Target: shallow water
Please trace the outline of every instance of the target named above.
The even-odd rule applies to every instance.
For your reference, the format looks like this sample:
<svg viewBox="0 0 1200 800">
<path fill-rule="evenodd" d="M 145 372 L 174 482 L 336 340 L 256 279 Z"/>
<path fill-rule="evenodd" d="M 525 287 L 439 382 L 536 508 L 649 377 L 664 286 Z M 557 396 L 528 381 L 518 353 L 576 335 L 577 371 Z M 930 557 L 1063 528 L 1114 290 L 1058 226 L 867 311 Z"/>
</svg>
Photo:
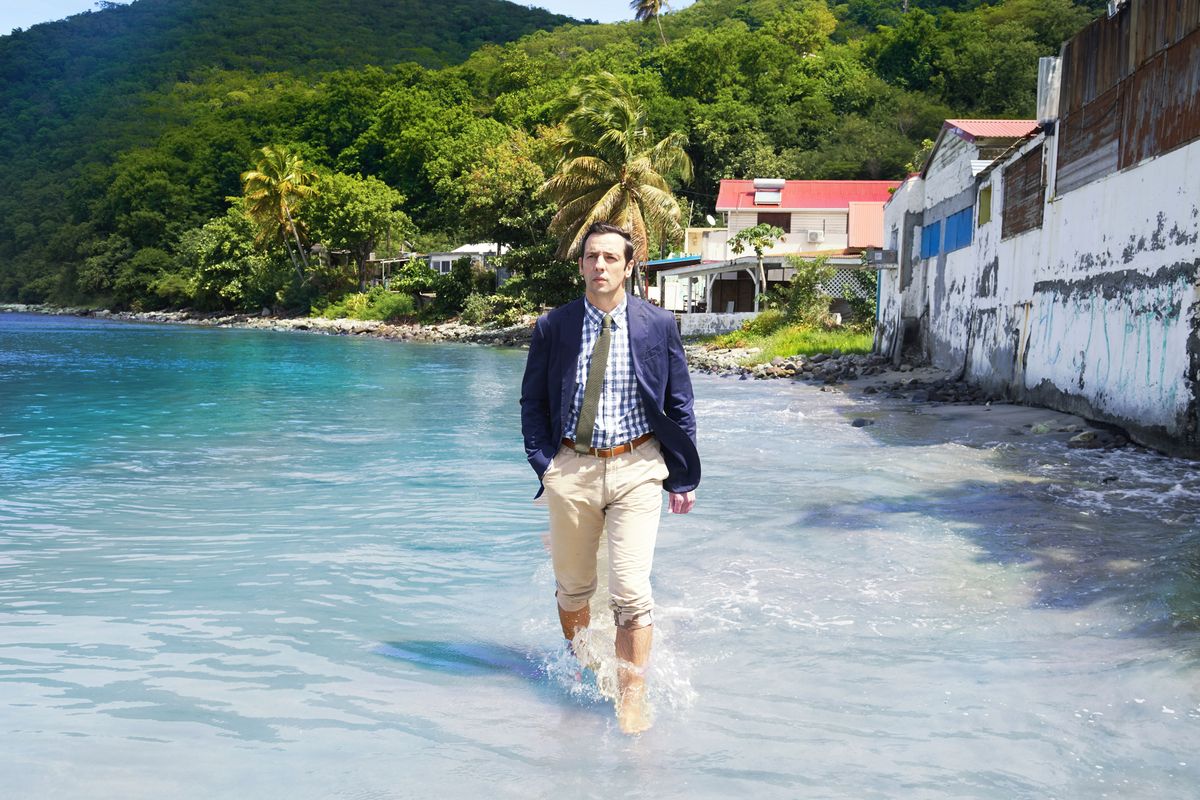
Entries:
<svg viewBox="0 0 1200 800">
<path fill-rule="evenodd" d="M 656 562 L 657 640 L 651 673 L 657 726 L 636 740 L 622 736 L 592 675 L 577 675 L 557 636 L 542 509 L 530 503 L 536 485 L 521 452 L 516 399 L 524 352 L 261 332 L 123 324 L 81 319 L 0 314 L 0 749 L 0 797 L 334 798 L 527 797 L 1150 798 L 1195 796 L 1200 773 L 1200 483 L 1193 466 L 1140 451 L 1101 455 L 999 431 L 972 448 L 949 441 L 945 423 L 902 406 L 862 405 L 800 385 L 695 377 L 705 477 L 692 515 L 664 518 Z M 847 425 L 849 412 L 877 420 L 867 429 Z"/>
</svg>

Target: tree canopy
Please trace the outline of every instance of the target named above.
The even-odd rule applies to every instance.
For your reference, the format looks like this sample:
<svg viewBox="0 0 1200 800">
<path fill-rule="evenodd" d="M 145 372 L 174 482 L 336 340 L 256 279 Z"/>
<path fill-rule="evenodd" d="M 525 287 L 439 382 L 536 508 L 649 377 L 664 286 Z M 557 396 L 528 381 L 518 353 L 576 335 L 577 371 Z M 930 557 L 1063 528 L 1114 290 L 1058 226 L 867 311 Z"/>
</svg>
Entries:
<svg viewBox="0 0 1200 800">
<path fill-rule="evenodd" d="M 896 178 L 947 117 L 1027 117 L 1033 114 L 1037 57 L 1057 53 L 1059 44 L 1101 10 L 1100 0 L 844 0 L 700 0 L 680 11 L 654 10 L 655 23 L 583 24 L 498 0 L 381 0 L 374 3 L 298 0 L 285 8 L 265 0 L 138 0 L 0 38 L 0 300 L 110 303 L 133 308 L 180 304 L 254 307 L 266 294 L 303 303 L 303 293 L 279 283 L 277 266 L 289 263 L 283 242 L 254 254 L 208 246 L 220 226 L 240 229 L 242 173 L 254 167 L 263 147 L 285 145 L 308 169 L 325 177 L 331 195 L 362 211 L 356 190 L 380 198 L 385 187 L 400 197 L 416 249 L 445 249 L 478 238 L 510 244 L 523 281 L 564 271 L 547 226 L 558 205 L 596 191 L 603 184 L 639 187 L 646 251 L 669 244 L 683 226 L 712 212 L 721 178 Z M 572 133 L 562 104 L 604 72 L 625 89 L 633 114 L 609 107 L 611 136 L 586 148 L 583 127 Z M 321 206 L 309 234 L 345 243 L 356 211 Z M 237 281 L 236 303 L 212 287 L 220 274 Z M 291 238 L 312 246 L 299 226 Z"/>
</svg>

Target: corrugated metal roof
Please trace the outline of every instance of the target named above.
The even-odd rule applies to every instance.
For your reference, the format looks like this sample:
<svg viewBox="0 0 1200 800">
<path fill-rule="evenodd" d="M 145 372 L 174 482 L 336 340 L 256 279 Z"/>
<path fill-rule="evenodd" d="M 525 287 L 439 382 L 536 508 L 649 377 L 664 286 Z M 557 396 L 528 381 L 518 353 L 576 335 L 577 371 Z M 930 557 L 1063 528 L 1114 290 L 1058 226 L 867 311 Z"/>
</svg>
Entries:
<svg viewBox="0 0 1200 800">
<path fill-rule="evenodd" d="M 852 248 L 883 247 L 884 216 L 883 209 L 885 205 L 881 202 L 851 202 L 849 206 L 848 229 L 848 246 Z"/>
<path fill-rule="evenodd" d="M 979 138 L 1022 138 L 1033 132 L 1038 126 L 1037 120 L 984 120 L 962 119 L 947 119 L 944 124 L 945 129 L 970 141 Z"/>
<path fill-rule="evenodd" d="M 838 180 L 790 180 L 785 182 L 781 200 L 778 204 L 756 205 L 754 201 L 755 189 L 752 180 L 721 180 L 716 211 L 724 212 L 748 209 L 761 209 L 767 211 L 791 211 L 813 209 L 848 209 L 851 202 L 885 202 L 890 196 L 891 191 L 900 185 L 900 181 Z"/>
</svg>

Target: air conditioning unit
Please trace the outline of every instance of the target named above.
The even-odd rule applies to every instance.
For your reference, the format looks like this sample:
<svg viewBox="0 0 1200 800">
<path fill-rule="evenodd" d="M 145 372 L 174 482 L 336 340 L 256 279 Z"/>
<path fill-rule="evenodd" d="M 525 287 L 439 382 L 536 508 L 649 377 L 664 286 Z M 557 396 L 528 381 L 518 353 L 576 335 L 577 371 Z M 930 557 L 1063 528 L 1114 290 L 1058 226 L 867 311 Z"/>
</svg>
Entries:
<svg viewBox="0 0 1200 800">
<path fill-rule="evenodd" d="M 807 233 L 807 241 L 810 243 L 820 243 L 824 241 L 824 231 L 818 230 L 809 230 Z"/>
</svg>

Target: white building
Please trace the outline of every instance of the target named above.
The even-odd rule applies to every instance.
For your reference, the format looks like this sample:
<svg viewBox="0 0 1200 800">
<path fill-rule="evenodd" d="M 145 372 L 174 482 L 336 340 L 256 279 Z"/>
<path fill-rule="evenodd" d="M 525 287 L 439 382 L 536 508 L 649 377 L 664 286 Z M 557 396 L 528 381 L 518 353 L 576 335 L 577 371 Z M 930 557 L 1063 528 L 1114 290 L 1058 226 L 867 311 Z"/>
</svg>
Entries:
<svg viewBox="0 0 1200 800">
<path fill-rule="evenodd" d="M 863 250 L 881 245 L 882 207 L 899 181 L 822 181 L 758 179 L 721 181 L 716 209 L 726 217 L 726 228 L 688 229 L 685 243 L 689 252 L 700 257 L 699 263 L 658 271 L 659 295 L 672 310 L 708 315 L 683 321 L 684 334 L 733 329 L 758 311 L 757 258 L 752 250 L 732 251 L 728 242 L 739 232 L 759 224 L 771 224 L 784 231 L 782 239 L 764 251 L 765 276 L 768 289 L 788 283 L 794 271 L 788 264 L 788 256 L 810 257 L 824 256 L 839 270 L 830 291 L 851 291 L 853 284 L 844 271 L 861 268 Z"/>
<path fill-rule="evenodd" d="M 1090 25 L 1063 46 L 1061 61 L 1046 60 L 1039 89 L 1040 127 L 1012 144 L 995 162 L 977 170 L 967 148 L 935 150 L 921 176 L 908 180 L 885 209 L 885 237 L 898 254 L 898 269 L 885 272 L 877 349 L 898 356 L 906 340 L 935 363 L 1019 399 L 1119 424 L 1141 442 L 1171 452 L 1200 457 L 1200 96 L 1193 90 L 1200 78 L 1200 0 L 1136 0 Z"/>
<path fill-rule="evenodd" d="M 464 257 L 470 257 L 472 262 L 495 270 L 494 262 L 497 257 L 505 254 L 509 248 L 492 242 L 465 244 L 452 251 L 428 253 L 426 259 L 432 269 L 440 274 L 449 274 L 454 262 Z M 498 283 L 502 283 L 508 277 L 507 273 L 503 275 L 498 274 Z"/>
</svg>

